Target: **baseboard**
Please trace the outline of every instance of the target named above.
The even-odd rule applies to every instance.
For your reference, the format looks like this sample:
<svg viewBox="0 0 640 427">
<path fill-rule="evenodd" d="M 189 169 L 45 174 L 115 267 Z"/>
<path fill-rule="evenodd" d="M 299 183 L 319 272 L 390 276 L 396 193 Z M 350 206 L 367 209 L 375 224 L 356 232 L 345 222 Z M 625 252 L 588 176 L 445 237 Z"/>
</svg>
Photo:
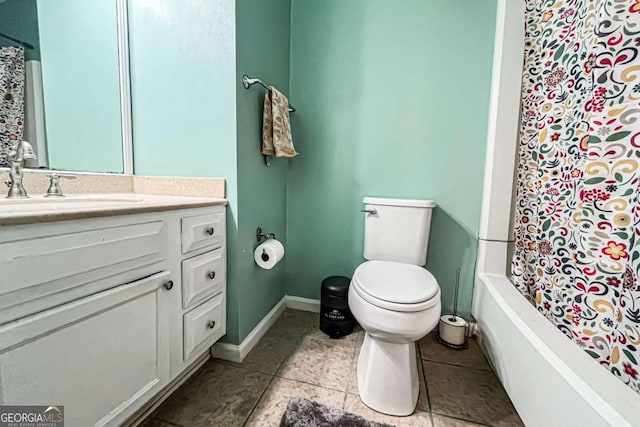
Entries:
<svg viewBox="0 0 640 427">
<path fill-rule="evenodd" d="M 287 308 L 318 313 L 320 312 L 320 302 L 319 300 L 287 295 L 286 297 L 285 295 Z"/>
<path fill-rule="evenodd" d="M 239 363 L 243 361 L 246 356 L 255 346 L 264 335 L 275 322 L 288 306 L 287 301 L 287 295 L 280 300 L 239 345 L 224 343 L 216 343 L 211 349 L 211 353 L 212 357 Z"/>
<path fill-rule="evenodd" d="M 240 354 L 240 346 L 238 345 L 226 343 L 215 343 L 211 348 L 211 356 L 214 358 L 225 360 L 238 363 L 241 363 L 243 359 Z"/>
</svg>

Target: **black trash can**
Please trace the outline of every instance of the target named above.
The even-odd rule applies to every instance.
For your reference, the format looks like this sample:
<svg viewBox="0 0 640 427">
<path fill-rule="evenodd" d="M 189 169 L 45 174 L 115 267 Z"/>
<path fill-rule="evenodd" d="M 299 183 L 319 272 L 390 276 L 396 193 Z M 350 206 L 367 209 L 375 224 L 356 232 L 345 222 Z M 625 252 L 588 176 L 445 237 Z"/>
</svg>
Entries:
<svg viewBox="0 0 640 427">
<path fill-rule="evenodd" d="M 339 338 L 350 334 L 354 330 L 355 322 L 348 305 L 348 293 L 350 282 L 349 278 L 342 276 L 330 276 L 323 280 L 321 286 L 320 330 L 332 338 Z"/>
</svg>

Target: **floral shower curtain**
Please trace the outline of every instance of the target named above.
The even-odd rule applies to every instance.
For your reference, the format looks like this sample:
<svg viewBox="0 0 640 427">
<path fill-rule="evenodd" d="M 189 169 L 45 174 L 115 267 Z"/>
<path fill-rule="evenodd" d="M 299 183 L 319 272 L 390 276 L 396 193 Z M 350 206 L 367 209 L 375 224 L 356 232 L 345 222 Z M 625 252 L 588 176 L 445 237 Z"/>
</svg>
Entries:
<svg viewBox="0 0 640 427">
<path fill-rule="evenodd" d="M 512 273 L 516 286 L 537 308 L 542 314 L 592 357 L 635 391 L 640 393 L 640 202 L 640 55 L 640 0 L 526 0 L 525 60 L 523 76 L 518 174 L 516 204 L 516 248 L 512 264 Z"/>
<path fill-rule="evenodd" d="M 24 94 L 25 68 L 24 51 L 22 47 L 6 47 L 0 49 L 0 167 L 8 165 L 7 158 L 9 148 L 14 144 L 16 140 L 22 140 L 24 127 Z"/>
</svg>

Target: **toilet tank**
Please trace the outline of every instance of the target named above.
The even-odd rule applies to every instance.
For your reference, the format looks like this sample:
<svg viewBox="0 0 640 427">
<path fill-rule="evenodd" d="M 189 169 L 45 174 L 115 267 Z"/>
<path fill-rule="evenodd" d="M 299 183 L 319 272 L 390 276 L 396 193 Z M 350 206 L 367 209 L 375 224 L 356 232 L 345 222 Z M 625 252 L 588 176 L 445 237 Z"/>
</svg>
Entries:
<svg viewBox="0 0 640 427">
<path fill-rule="evenodd" d="M 392 261 L 423 266 L 426 260 L 432 212 L 436 202 L 429 200 L 394 199 L 386 198 L 364 197 L 363 202 L 367 211 L 365 218 L 364 258 L 368 260 L 377 260 Z"/>
</svg>

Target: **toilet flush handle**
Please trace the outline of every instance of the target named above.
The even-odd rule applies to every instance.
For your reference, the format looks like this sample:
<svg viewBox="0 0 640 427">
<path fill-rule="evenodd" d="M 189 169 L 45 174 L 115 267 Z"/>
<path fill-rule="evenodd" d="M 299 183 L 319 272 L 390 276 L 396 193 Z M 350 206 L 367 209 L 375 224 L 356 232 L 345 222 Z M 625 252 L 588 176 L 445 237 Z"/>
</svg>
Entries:
<svg viewBox="0 0 640 427">
<path fill-rule="evenodd" d="M 362 209 L 361 212 L 365 212 L 365 213 L 374 215 L 377 214 L 377 210 L 374 208 L 370 208 L 368 209 Z"/>
</svg>

